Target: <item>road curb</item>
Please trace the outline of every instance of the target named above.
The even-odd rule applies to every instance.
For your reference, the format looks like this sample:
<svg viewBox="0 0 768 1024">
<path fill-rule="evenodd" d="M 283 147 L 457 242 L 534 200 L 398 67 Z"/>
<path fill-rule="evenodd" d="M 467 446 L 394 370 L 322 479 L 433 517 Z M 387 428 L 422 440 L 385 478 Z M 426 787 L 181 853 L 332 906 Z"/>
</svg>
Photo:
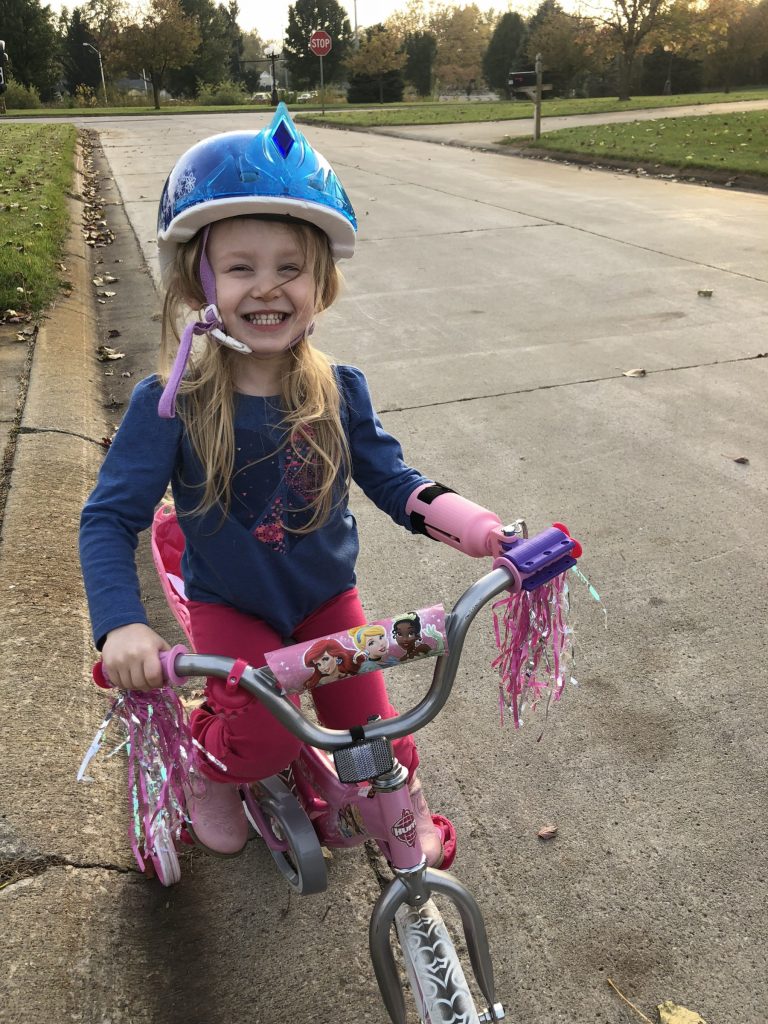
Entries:
<svg viewBox="0 0 768 1024">
<path fill-rule="evenodd" d="M 102 462 L 101 440 L 107 430 L 94 351 L 98 340 L 87 247 L 82 232 L 83 153 L 77 145 L 74 197 L 70 201 L 71 225 L 66 244 L 66 263 L 72 289 L 46 313 L 35 344 L 26 404 L 22 416 L 5 513 L 0 562 L 0 590 L 4 612 L 0 624 L 0 655 L 4 670 L 0 679 L 4 711 L 0 734 L 6 770 L 13 783 L 5 787 L 0 835 L 0 855 L 15 878 L 40 872 L 42 863 L 128 863 L 119 837 L 103 824 L 103 808 L 75 778 L 77 766 L 104 712 L 93 688 L 87 685 L 92 655 L 90 628 L 79 566 L 77 539 L 80 510 Z"/>
</svg>

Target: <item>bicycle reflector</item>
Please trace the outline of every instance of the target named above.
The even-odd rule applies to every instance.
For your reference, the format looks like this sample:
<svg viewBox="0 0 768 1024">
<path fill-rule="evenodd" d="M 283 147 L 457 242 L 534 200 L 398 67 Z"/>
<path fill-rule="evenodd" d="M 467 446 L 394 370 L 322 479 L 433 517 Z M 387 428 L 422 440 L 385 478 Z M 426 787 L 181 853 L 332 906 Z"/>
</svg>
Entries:
<svg viewBox="0 0 768 1024">
<path fill-rule="evenodd" d="M 351 746 L 333 751 L 333 757 L 337 773 L 340 781 L 346 783 L 356 783 L 370 780 L 391 771 L 394 763 L 391 745 L 388 740 L 381 738 L 356 743 Z"/>
</svg>

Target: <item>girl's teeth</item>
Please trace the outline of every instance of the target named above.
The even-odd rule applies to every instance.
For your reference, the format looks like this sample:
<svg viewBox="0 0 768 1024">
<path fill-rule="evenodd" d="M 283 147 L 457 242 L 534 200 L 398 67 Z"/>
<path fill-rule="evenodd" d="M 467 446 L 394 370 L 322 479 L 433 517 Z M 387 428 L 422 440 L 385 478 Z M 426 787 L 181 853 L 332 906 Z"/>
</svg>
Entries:
<svg viewBox="0 0 768 1024">
<path fill-rule="evenodd" d="M 272 314 L 249 314 L 244 317 L 250 322 L 257 325 L 272 325 L 281 323 L 283 321 L 285 314 L 277 313 Z"/>
</svg>

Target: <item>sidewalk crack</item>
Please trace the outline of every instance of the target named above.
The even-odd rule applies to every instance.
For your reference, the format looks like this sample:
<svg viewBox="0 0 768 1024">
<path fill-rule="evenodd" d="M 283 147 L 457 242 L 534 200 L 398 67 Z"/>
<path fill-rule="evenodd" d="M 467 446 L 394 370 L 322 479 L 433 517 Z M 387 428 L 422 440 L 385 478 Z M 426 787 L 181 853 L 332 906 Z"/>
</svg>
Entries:
<svg viewBox="0 0 768 1024">
<path fill-rule="evenodd" d="M 541 391 L 552 390 L 581 385 L 621 379 L 623 374 L 619 373 L 589 378 L 546 384 L 500 392 L 456 398 L 446 400 L 407 406 L 394 406 L 378 409 L 379 414 L 407 412 L 477 401 L 482 401 L 516 395 L 535 393 Z M 653 375 L 672 373 L 679 371 L 752 361 L 768 357 L 768 352 L 752 355 L 701 363 L 647 370 L 645 375 L 649 377 Z"/>
</svg>

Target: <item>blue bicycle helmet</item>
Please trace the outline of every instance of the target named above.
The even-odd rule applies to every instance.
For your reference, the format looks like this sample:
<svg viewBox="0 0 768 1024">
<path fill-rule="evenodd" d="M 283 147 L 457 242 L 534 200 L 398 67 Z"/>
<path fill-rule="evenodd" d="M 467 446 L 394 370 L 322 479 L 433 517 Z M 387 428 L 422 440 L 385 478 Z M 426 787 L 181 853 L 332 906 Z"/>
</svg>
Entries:
<svg viewBox="0 0 768 1024">
<path fill-rule="evenodd" d="M 329 238 L 334 259 L 349 258 L 354 252 L 357 222 L 350 200 L 334 171 L 322 155 L 315 151 L 293 122 L 285 105 L 280 103 L 269 126 L 259 131 L 237 131 L 212 136 L 198 143 L 180 157 L 165 183 L 159 207 L 157 233 L 161 271 L 165 275 L 178 245 L 192 238 L 201 227 L 228 217 L 259 213 L 289 216 L 312 223 L 324 231 Z"/>
</svg>

